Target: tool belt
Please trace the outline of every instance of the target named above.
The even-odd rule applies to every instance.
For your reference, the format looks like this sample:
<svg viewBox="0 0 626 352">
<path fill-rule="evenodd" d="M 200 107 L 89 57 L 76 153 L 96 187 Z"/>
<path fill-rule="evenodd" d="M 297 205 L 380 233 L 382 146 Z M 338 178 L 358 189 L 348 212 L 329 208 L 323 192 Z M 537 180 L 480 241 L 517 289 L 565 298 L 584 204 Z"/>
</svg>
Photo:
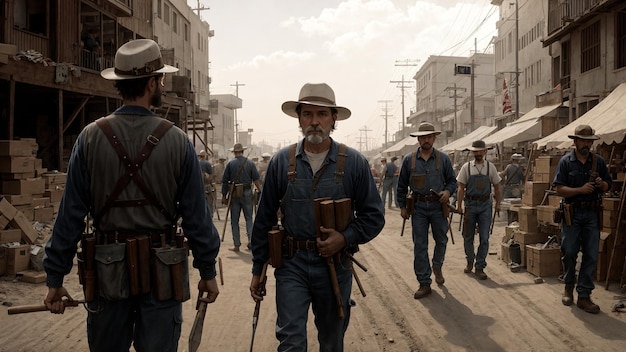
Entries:
<svg viewBox="0 0 626 352">
<path fill-rule="evenodd" d="M 594 209 L 600 205 L 600 203 L 601 202 L 593 200 L 595 201 L 582 201 L 567 203 L 575 209 L 589 209 L 594 208 Z"/>
<path fill-rule="evenodd" d="M 439 201 L 440 197 L 433 195 L 429 194 L 427 195 L 417 194 L 415 192 L 412 196 L 414 200 L 425 202 L 432 202 Z"/>
<path fill-rule="evenodd" d="M 490 199 L 490 195 L 486 195 L 488 196 L 464 196 L 465 200 L 472 201 L 487 201 Z"/>
<path fill-rule="evenodd" d="M 109 300 L 123 300 L 130 297 L 152 293 L 157 301 L 175 300 L 182 302 L 190 299 L 188 259 L 188 250 L 182 235 L 171 236 L 173 231 L 126 231 L 122 232 L 114 231 L 112 232 L 97 232 L 93 234 L 84 234 L 81 243 L 81 249 L 78 254 L 79 279 L 85 295 L 85 301 L 89 302 L 94 300 L 97 296 Z"/>
</svg>

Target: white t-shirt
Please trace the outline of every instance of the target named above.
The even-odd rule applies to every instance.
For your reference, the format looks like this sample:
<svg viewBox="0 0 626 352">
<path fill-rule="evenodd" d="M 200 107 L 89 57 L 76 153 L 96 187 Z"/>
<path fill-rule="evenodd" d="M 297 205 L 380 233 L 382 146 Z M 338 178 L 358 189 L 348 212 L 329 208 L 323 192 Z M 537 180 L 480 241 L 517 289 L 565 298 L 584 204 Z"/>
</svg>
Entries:
<svg viewBox="0 0 626 352">
<path fill-rule="evenodd" d="M 315 153 L 309 152 L 305 150 L 309 163 L 312 169 L 314 176 L 320 168 L 321 168 L 322 164 L 326 157 L 329 151 L 330 150 L 327 150 L 321 153 Z"/>
<path fill-rule="evenodd" d="M 492 184 L 499 184 L 502 180 L 497 171 L 496 165 L 491 162 L 484 161 L 480 164 L 476 164 L 475 160 L 473 160 L 468 163 L 463 164 L 457 176 L 457 182 L 467 185 L 469 180 L 468 171 L 468 167 L 470 167 L 470 175 L 476 175 L 480 174 L 485 175 L 489 174 L 489 178 Z M 487 165 L 489 165 L 489 170 L 487 170 Z"/>
</svg>

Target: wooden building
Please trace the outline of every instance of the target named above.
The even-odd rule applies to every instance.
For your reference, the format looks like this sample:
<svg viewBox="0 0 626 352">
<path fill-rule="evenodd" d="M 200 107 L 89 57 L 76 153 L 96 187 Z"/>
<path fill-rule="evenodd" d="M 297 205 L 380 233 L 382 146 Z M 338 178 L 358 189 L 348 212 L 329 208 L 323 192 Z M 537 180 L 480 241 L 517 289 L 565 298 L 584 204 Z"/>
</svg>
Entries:
<svg viewBox="0 0 626 352">
<path fill-rule="evenodd" d="M 101 69 L 113 66 L 115 52 L 124 42 L 140 38 L 152 38 L 152 0 L 0 0 L 0 139 L 35 138 L 39 146 L 38 157 L 43 160 L 43 167 L 63 171 L 67 170 L 67 160 L 76 137 L 86 124 L 113 111 L 121 105 L 121 101 L 111 81 L 104 80 L 100 75 Z M 185 92 L 174 92 L 175 87 L 188 77 L 174 76 L 165 89 L 164 104 L 157 112 L 184 128 L 186 124 L 187 106 Z M 164 59 L 169 65 L 168 57 L 164 52 Z"/>
</svg>

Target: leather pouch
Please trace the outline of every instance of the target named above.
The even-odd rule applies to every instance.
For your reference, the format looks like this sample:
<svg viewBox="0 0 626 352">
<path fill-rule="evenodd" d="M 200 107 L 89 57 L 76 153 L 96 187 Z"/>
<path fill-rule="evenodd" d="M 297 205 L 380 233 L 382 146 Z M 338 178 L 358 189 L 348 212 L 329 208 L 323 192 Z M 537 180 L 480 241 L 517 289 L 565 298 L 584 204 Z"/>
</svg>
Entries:
<svg viewBox="0 0 626 352">
<path fill-rule="evenodd" d="M 185 248 L 153 248 L 153 294 L 157 300 L 162 301 L 173 299 L 177 301 L 184 302 L 190 298 L 189 275 L 187 253 Z"/>
<path fill-rule="evenodd" d="M 126 245 L 122 243 L 115 244 L 99 245 L 95 246 L 95 257 L 97 276 L 97 283 L 100 296 L 108 300 L 121 300 L 129 298 L 129 285 L 128 268 L 125 259 L 126 249 Z"/>
</svg>

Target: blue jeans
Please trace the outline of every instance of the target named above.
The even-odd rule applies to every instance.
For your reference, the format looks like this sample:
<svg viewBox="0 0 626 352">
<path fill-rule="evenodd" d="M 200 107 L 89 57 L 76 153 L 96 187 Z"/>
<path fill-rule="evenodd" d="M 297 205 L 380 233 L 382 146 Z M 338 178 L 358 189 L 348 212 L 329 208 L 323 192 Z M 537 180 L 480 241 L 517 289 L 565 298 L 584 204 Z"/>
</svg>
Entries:
<svg viewBox="0 0 626 352">
<path fill-rule="evenodd" d="M 383 181 L 382 199 L 383 203 L 383 207 L 384 207 L 386 202 L 386 198 L 388 198 L 388 202 L 387 205 L 390 209 L 394 203 L 393 200 L 394 196 L 393 185 L 393 178 L 385 178 Z"/>
<path fill-rule="evenodd" d="M 563 220 L 562 226 L 562 234 L 561 245 L 562 259 L 564 274 L 564 281 L 566 285 L 572 285 L 576 284 L 576 264 L 579 250 L 582 251 L 582 260 L 578 276 L 576 290 L 578 294 L 579 298 L 589 297 L 592 291 L 595 287 L 593 281 L 595 271 L 598 258 L 599 243 L 600 233 L 598 225 L 598 216 L 596 210 L 592 208 L 582 209 L 579 208 L 574 210 L 571 226 L 567 226 Z"/>
<path fill-rule="evenodd" d="M 276 286 L 276 303 L 277 309 L 276 336 L 279 341 L 278 351 L 307 351 L 307 333 L 306 329 L 309 307 L 311 305 L 315 319 L 315 324 L 318 331 L 318 339 L 321 352 L 336 352 L 343 351 L 343 342 L 350 318 L 350 309 L 349 302 L 352 285 L 352 275 L 350 269 L 350 263 L 342 257 L 342 263 L 334 262 L 339 284 L 345 316 L 344 320 L 339 320 L 336 300 L 331 283 L 326 259 L 320 256 L 317 251 L 298 250 L 292 258 L 283 260 L 283 267 L 275 270 Z"/>
<path fill-rule="evenodd" d="M 489 201 L 468 201 L 465 215 L 467 218 L 467 229 L 463 229 L 465 236 L 463 236 L 464 242 L 464 248 L 467 261 L 472 263 L 475 259 L 475 269 L 483 269 L 487 266 L 486 259 L 489 248 L 489 234 L 492 217 L 492 203 Z M 478 225 L 479 233 L 479 244 L 477 253 L 474 250 L 475 226 Z"/>
<path fill-rule="evenodd" d="M 252 232 L 253 224 L 252 216 L 253 208 L 253 194 L 251 189 L 245 189 L 242 198 L 232 198 L 230 203 L 231 209 L 231 227 L 234 245 L 239 246 L 241 245 L 239 224 L 240 214 L 241 210 L 243 210 L 246 226 L 246 233 L 249 239 Z"/>
<path fill-rule="evenodd" d="M 447 234 L 448 228 L 448 224 L 442 213 L 441 204 L 438 202 L 428 202 L 416 201 L 414 211 L 412 217 L 412 231 L 414 246 L 414 270 L 418 282 L 422 285 L 430 285 L 432 281 L 431 277 L 432 271 L 428 255 L 428 229 L 430 224 L 435 244 L 432 260 L 432 267 L 441 268 L 443 264 L 448 240 Z"/>
<path fill-rule="evenodd" d="M 88 313 L 87 322 L 87 333 L 90 352 L 128 352 L 132 342 L 137 352 L 149 351 L 177 352 L 178 342 L 181 334 L 182 316 L 182 303 L 170 300 L 161 302 L 154 299 L 150 294 L 117 301 L 110 301 L 99 298 L 88 306 L 92 309 L 101 308 L 97 313 Z"/>
</svg>

